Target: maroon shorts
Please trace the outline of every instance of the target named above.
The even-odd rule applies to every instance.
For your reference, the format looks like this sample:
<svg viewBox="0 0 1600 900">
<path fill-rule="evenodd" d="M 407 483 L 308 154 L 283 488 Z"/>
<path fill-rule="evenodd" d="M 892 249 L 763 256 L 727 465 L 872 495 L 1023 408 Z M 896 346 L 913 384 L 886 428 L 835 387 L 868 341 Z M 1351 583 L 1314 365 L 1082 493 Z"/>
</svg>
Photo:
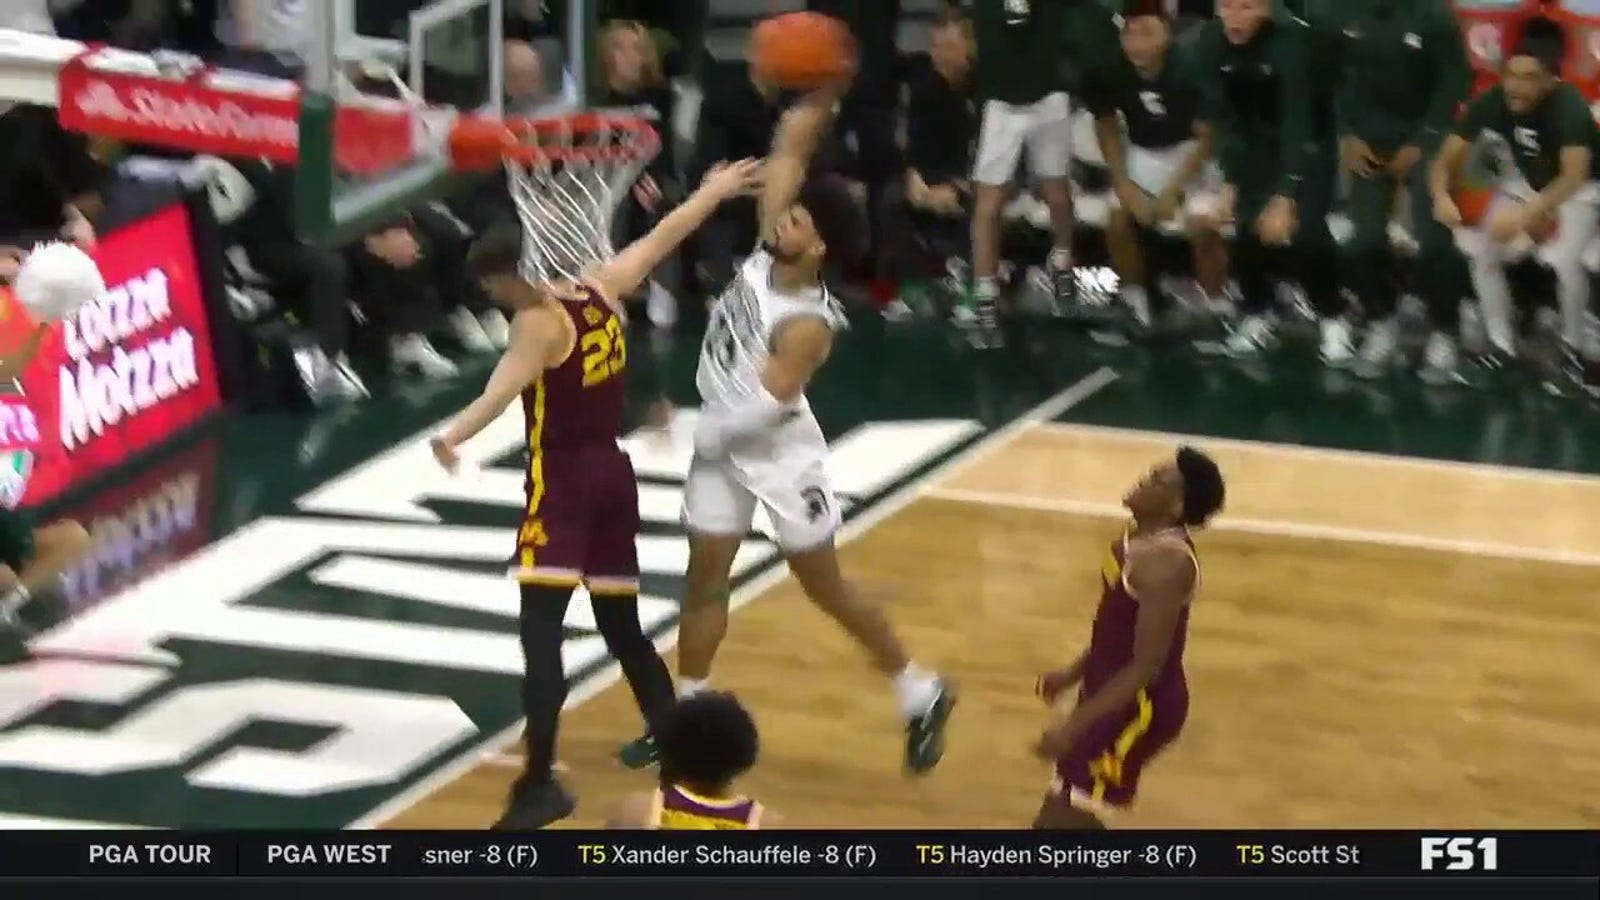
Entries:
<svg viewBox="0 0 1600 900">
<path fill-rule="evenodd" d="M 1117 808 L 1127 807 L 1133 802 L 1143 768 L 1180 735 L 1187 713 L 1189 700 L 1182 684 L 1154 691 L 1141 690 L 1133 703 L 1119 713 L 1105 717 L 1090 730 L 1069 755 L 1057 761 L 1053 790 L 1070 791 L 1073 798 Z"/>
<path fill-rule="evenodd" d="M 637 594 L 639 573 L 636 539 L 640 526 L 637 485 L 629 456 L 614 444 L 571 449 L 548 449 L 531 457 L 526 482 L 526 515 L 517 536 L 516 551 L 511 563 L 511 574 L 523 583 L 562 586 L 586 585 L 592 594 Z"/>
</svg>

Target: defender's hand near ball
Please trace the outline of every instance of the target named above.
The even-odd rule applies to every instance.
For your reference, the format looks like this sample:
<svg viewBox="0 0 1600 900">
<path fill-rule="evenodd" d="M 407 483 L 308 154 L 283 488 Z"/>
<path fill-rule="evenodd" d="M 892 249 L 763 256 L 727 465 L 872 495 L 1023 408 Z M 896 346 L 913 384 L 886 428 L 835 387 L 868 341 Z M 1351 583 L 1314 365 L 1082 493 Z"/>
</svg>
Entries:
<svg viewBox="0 0 1600 900">
<path fill-rule="evenodd" d="M 754 192 L 760 188 L 763 160 L 746 158 L 732 163 L 720 162 L 712 166 L 704 176 L 699 189 L 720 203 L 734 197 Z"/>
</svg>

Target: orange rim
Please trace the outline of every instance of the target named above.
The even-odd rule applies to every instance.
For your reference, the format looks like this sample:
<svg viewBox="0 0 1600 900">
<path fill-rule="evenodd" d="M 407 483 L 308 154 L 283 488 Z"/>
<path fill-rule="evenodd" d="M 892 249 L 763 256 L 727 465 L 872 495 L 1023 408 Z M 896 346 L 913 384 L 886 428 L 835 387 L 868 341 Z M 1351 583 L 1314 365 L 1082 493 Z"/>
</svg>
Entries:
<svg viewBox="0 0 1600 900">
<path fill-rule="evenodd" d="M 450 150 L 452 160 L 458 168 L 476 169 L 496 165 L 505 160 L 531 165 L 561 162 L 634 162 L 652 157 L 659 150 L 660 140 L 651 124 L 637 117 L 586 112 L 546 118 L 498 118 L 472 115 L 460 116 L 451 127 Z"/>
</svg>

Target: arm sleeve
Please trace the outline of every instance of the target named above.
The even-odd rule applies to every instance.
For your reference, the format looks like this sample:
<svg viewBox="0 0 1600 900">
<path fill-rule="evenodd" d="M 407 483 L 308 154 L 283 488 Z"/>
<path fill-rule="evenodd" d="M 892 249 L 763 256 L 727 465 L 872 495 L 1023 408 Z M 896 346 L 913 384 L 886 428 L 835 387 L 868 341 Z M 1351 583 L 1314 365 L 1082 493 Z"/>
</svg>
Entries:
<svg viewBox="0 0 1600 900">
<path fill-rule="evenodd" d="M 1280 127 L 1280 155 L 1282 171 L 1277 193 L 1284 196 L 1295 197 L 1305 176 L 1306 146 L 1311 134 L 1310 127 L 1313 99 L 1307 72 L 1308 27 L 1291 19 L 1274 38 L 1274 63 L 1280 69 L 1283 120 Z"/>
<path fill-rule="evenodd" d="M 1423 148 L 1435 146 L 1450 131 L 1451 123 L 1470 89 L 1473 77 L 1460 28 L 1452 15 L 1442 13 L 1435 16 L 1428 42 L 1434 59 L 1436 76 L 1430 101 L 1422 121 L 1412 138 L 1412 143 Z"/>
</svg>

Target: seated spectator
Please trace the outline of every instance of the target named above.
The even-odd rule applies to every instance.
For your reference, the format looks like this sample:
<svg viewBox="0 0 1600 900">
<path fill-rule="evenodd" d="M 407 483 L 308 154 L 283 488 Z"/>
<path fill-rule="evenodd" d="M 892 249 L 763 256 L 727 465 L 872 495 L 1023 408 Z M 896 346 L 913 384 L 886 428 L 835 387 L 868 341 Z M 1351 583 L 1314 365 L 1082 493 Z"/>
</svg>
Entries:
<svg viewBox="0 0 1600 900">
<path fill-rule="evenodd" d="M 576 103 L 576 83 L 565 69 L 553 63 L 559 60 L 546 57 L 559 57 L 559 44 L 553 41 L 531 42 L 509 38 L 504 44 L 503 63 L 503 86 L 505 114 L 515 116 L 532 116 L 545 112 L 573 108 Z"/>
<path fill-rule="evenodd" d="M 972 49 L 970 26 L 957 10 L 944 9 L 930 32 L 929 67 L 912 75 L 906 117 L 906 168 L 902 178 L 889 181 L 878 207 L 881 236 L 879 275 L 892 283 L 943 276 L 949 259 L 966 254 L 969 231 L 971 146 L 977 135 L 977 114 L 971 87 Z"/>
<path fill-rule="evenodd" d="M 1590 309 L 1591 281 L 1582 257 L 1597 235 L 1596 204 L 1600 191 L 1595 182 L 1600 133 L 1584 99 L 1575 87 L 1558 79 L 1565 48 L 1565 34 L 1560 25 L 1545 19 L 1532 19 L 1503 67 L 1503 81 L 1467 104 L 1434 162 L 1429 179 L 1436 218 L 1454 231 L 1466 258 L 1492 354 L 1504 360 L 1518 355 L 1514 307 L 1506 273 L 1508 263 L 1534 255 L 1555 271 L 1559 309 L 1554 322 L 1530 343 L 1534 362 L 1547 387 L 1557 391 L 1572 383 L 1600 397 L 1600 379 L 1596 379 L 1600 350 L 1586 321 Z M 1487 131 L 1512 163 L 1500 172 L 1494 196 L 1482 223 L 1467 225 L 1451 193 L 1452 183 L 1474 140 Z"/>
<path fill-rule="evenodd" d="M 661 141 L 660 150 L 616 209 L 613 232 L 613 246 L 622 247 L 649 232 L 665 210 L 681 198 L 671 132 L 674 97 L 663 76 L 660 57 L 644 26 L 636 22 L 611 22 L 601 30 L 598 43 L 602 86 L 594 106 L 639 117 L 653 124 Z M 648 297 L 646 316 L 656 326 L 669 327 L 676 322 L 676 301 L 671 292 L 680 288 L 678 258 L 673 254 L 641 289 L 641 295 Z"/>
<path fill-rule="evenodd" d="M 1181 234 L 1184 227 L 1181 214 L 1186 198 L 1205 182 L 1211 153 L 1209 128 L 1199 117 L 1200 90 L 1173 45 L 1171 28 L 1161 0 L 1125 0 L 1122 6 L 1122 46 L 1129 66 L 1087 83 L 1084 94 L 1095 117 L 1095 129 L 1111 181 L 1115 203 L 1107 228 L 1108 250 L 1120 280 L 1120 293 L 1138 327 L 1148 327 L 1152 322 L 1150 273 L 1146 264 L 1145 242 L 1159 229 Z M 1219 234 L 1201 229 L 1192 236 L 1198 280 L 1209 295 L 1220 296 L 1226 276 L 1226 248 Z"/>
<path fill-rule="evenodd" d="M 369 233 L 350 253 L 354 277 L 353 296 L 367 323 L 387 338 L 391 366 L 399 372 L 441 379 L 457 374 L 457 365 L 436 350 L 427 335 L 445 325 L 465 350 L 475 353 L 495 353 L 509 342 L 509 326 L 503 314 L 494 309 L 465 269 L 466 249 L 472 234 L 449 214 L 430 205 L 411 210 Z"/>
<path fill-rule="evenodd" d="M 504 42 L 503 76 L 504 114 L 509 117 L 538 115 L 561 108 L 561 101 L 546 88 L 545 64 L 540 52 L 524 41 L 509 39 Z M 447 200 L 448 210 L 474 234 L 483 234 L 496 225 L 516 220 L 516 213 L 504 172 L 497 170 L 470 177 L 470 187 Z"/>
<path fill-rule="evenodd" d="M 266 280 L 268 290 L 290 311 L 302 316 L 314 339 L 299 360 L 309 399 L 319 406 L 365 398 L 369 395 L 365 386 L 349 364 L 347 353 L 350 336 L 348 301 L 349 273 L 344 257 L 335 251 L 303 243 L 294 232 L 292 212 L 293 169 L 238 158 L 232 162 L 255 188 L 256 200 L 227 228 L 227 236 L 241 249 L 252 269 Z"/>
<path fill-rule="evenodd" d="M 25 245 L 42 240 L 60 238 L 88 246 L 96 242 L 93 221 L 103 209 L 102 190 L 111 173 L 90 152 L 88 138 L 63 130 L 51 108 L 29 105 L 15 105 L 0 115 L 0 243 Z"/>
</svg>

